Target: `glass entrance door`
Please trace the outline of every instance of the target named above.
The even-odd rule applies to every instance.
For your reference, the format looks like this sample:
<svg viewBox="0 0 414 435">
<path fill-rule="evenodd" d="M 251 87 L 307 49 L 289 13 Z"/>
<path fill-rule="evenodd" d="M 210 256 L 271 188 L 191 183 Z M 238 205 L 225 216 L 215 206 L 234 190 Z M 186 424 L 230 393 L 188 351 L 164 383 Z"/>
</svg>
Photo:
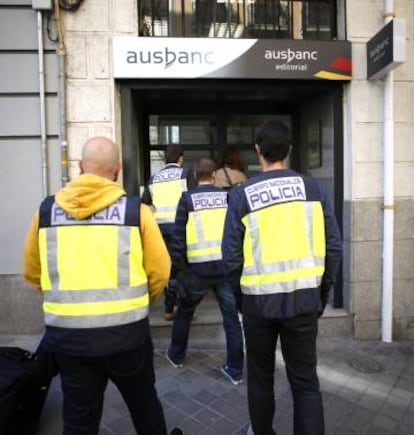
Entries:
<svg viewBox="0 0 414 435">
<path fill-rule="evenodd" d="M 237 115 L 181 115 L 155 114 L 149 116 L 149 173 L 153 174 L 164 166 L 164 149 L 169 144 L 180 144 L 184 151 L 185 167 L 193 167 L 195 162 L 202 157 L 209 157 L 217 162 L 223 150 L 226 145 L 233 145 L 239 148 L 245 161 L 248 177 L 260 170 L 254 146 L 256 130 L 261 124 L 270 119 L 278 119 L 291 128 L 291 120 L 289 115 L 251 115 L 247 114 Z"/>
</svg>

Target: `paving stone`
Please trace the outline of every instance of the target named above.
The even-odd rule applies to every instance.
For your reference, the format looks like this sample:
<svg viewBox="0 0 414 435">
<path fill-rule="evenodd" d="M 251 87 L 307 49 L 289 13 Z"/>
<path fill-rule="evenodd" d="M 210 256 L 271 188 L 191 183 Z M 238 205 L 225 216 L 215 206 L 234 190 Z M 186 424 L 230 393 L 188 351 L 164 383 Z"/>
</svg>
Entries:
<svg viewBox="0 0 414 435">
<path fill-rule="evenodd" d="M 397 427 L 399 424 L 398 420 L 393 419 L 389 417 L 382 415 L 380 415 L 376 417 L 374 421 L 374 425 L 378 426 L 384 429 L 388 430 L 392 432 L 395 432 Z"/>
<path fill-rule="evenodd" d="M 376 426 L 372 426 L 368 428 L 364 434 L 365 435 L 394 435 L 394 433 L 393 432 L 383 428 Z"/>
<path fill-rule="evenodd" d="M 113 420 L 109 423 L 106 425 L 115 433 L 126 433 L 131 430 L 133 430 L 133 424 L 131 418 L 127 415 Z"/>
<path fill-rule="evenodd" d="M 183 434 L 198 434 L 203 432 L 206 428 L 206 426 L 199 422 L 191 418 L 189 418 L 180 423 L 180 428 L 183 432 Z"/>
<path fill-rule="evenodd" d="M 237 406 L 231 410 L 226 414 L 226 417 L 230 420 L 242 425 L 247 425 L 247 427 L 250 423 L 250 420 L 249 415 L 247 409 L 247 404 L 243 404 L 242 406 Z"/>
<path fill-rule="evenodd" d="M 184 394 L 180 390 L 175 392 L 170 392 L 163 396 L 163 400 L 169 403 L 173 406 L 177 406 L 179 403 L 179 409 L 187 415 L 192 415 L 200 410 L 200 405 L 196 402 L 189 398 Z"/>
<path fill-rule="evenodd" d="M 179 409 L 175 407 L 171 407 L 166 411 L 164 413 L 167 426 L 170 430 L 175 427 L 180 427 L 181 423 L 189 417 Z M 119 431 L 119 435 L 123 434 Z"/>
<path fill-rule="evenodd" d="M 343 399 L 353 403 L 356 403 L 363 393 L 359 391 L 355 391 L 354 389 L 350 388 L 347 387 L 349 386 L 347 386 L 340 388 L 335 394 L 335 396 L 342 397 Z M 324 391 L 323 393 L 323 397 L 324 397 L 326 393 Z"/>
<path fill-rule="evenodd" d="M 204 405 L 207 405 L 213 401 L 217 399 L 217 396 L 211 393 L 210 391 L 203 389 L 195 395 L 194 395 L 193 399 L 199 402 Z"/>
<path fill-rule="evenodd" d="M 209 404 L 209 408 L 222 415 L 225 416 L 236 406 L 238 402 L 236 402 L 233 400 L 231 400 L 219 398 Z"/>
<path fill-rule="evenodd" d="M 113 431 L 109 428 L 102 424 L 101 425 L 99 432 L 99 435 L 114 435 L 115 432 Z"/>
<path fill-rule="evenodd" d="M 357 428 L 345 425 L 340 425 L 342 426 L 336 426 L 333 431 L 332 434 L 335 435 L 354 435 L 361 434 L 361 428 Z"/>
<path fill-rule="evenodd" d="M 359 400 L 358 401 L 358 405 L 364 408 L 367 408 L 373 410 L 379 410 L 384 402 L 385 401 L 385 397 L 381 396 L 377 396 L 373 394 L 370 394 L 370 390 L 367 390 L 367 392 L 361 396 Z"/>
<path fill-rule="evenodd" d="M 218 434 L 231 434 L 238 430 L 239 429 L 239 425 L 225 418 L 221 418 L 221 419 L 210 425 L 209 428 L 211 430 L 217 435 Z"/>
<path fill-rule="evenodd" d="M 390 394 L 397 397 L 409 402 L 414 396 L 414 391 L 412 390 L 408 390 L 408 387 L 406 386 L 402 388 L 400 387 L 395 387 L 392 389 Z"/>
<path fill-rule="evenodd" d="M 326 435 L 412 435 L 414 424 L 414 342 L 398 342 L 387 344 L 378 341 L 362 342 L 347 338 L 321 338 L 318 345 L 319 371 L 325 415 Z M 223 377 L 219 369 L 225 358 L 225 351 L 199 348 L 189 351 L 183 369 L 174 369 L 164 358 L 165 347 L 156 349 L 154 359 L 156 371 L 156 386 L 164 411 L 168 430 L 178 426 L 184 431 L 184 435 L 245 435 L 250 422 L 248 412 L 246 383 L 236 387 Z M 110 383 L 106 391 L 100 435 L 127 435 L 135 433 L 126 407 L 117 389 Z M 275 399 L 276 409 L 274 423 L 279 435 L 293 435 L 293 407 L 289 384 L 287 380 L 282 357 L 278 347 L 275 377 Z M 60 381 L 58 376 L 53 381 L 47 399 L 37 435 L 55 435 L 62 432 L 61 410 L 62 400 Z M 379 363 L 384 369 L 382 373 L 363 373 L 350 366 L 348 362 L 351 355 L 368 357 Z"/>
<path fill-rule="evenodd" d="M 197 421 L 201 422 L 202 423 L 208 427 L 212 427 L 214 425 L 220 420 L 222 419 L 222 416 L 216 412 L 212 411 L 212 410 L 207 408 L 203 408 L 203 409 L 195 414 L 194 414 L 193 418 Z"/>
</svg>

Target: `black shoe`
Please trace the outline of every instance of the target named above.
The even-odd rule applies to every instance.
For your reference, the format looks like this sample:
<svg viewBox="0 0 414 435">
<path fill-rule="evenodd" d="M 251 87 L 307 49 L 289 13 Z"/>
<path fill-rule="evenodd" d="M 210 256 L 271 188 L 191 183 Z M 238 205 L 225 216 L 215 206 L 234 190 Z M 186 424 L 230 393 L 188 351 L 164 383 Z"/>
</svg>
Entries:
<svg viewBox="0 0 414 435">
<path fill-rule="evenodd" d="M 179 428 L 178 429 L 177 427 L 173 429 L 170 433 L 170 435 L 183 435 L 183 431 Z"/>
<path fill-rule="evenodd" d="M 173 361 L 169 355 L 168 350 L 167 350 L 165 354 L 167 360 L 173 367 L 178 369 L 183 367 L 183 363 L 181 361 L 181 363 Z"/>
<path fill-rule="evenodd" d="M 236 386 L 240 385 L 243 381 L 241 377 L 237 378 L 232 375 L 229 371 L 229 367 L 227 365 L 223 365 L 222 367 L 221 365 L 221 371 L 228 380 L 230 380 L 231 383 Z"/>
</svg>

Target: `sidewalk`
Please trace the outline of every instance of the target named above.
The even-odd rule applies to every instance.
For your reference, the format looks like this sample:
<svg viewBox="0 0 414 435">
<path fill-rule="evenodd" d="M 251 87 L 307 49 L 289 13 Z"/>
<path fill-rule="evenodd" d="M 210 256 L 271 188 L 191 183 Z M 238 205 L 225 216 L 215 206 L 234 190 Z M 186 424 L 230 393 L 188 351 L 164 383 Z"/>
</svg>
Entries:
<svg viewBox="0 0 414 435">
<path fill-rule="evenodd" d="M 409 435 L 414 434 L 414 342 L 405 341 L 388 344 L 377 341 L 355 341 L 350 338 L 320 338 L 318 342 L 319 364 L 319 374 L 325 409 L 326 434 Z M 162 401 L 169 431 L 176 426 L 181 428 L 185 435 L 209 434 L 220 435 L 245 434 L 249 423 L 247 406 L 246 375 L 244 375 L 245 384 L 236 387 L 224 378 L 219 369 L 224 360 L 224 350 L 199 350 L 190 338 L 189 352 L 183 368 L 175 370 L 164 357 L 164 347 L 156 347 L 155 362 L 158 394 Z M 105 435 L 127 435 L 135 433 L 124 404 L 116 389 L 110 384 L 107 390 L 100 434 Z M 276 393 L 277 405 L 275 425 L 279 435 L 292 435 L 292 402 L 280 351 L 277 350 Z M 61 397 L 59 379 L 55 378 L 45 406 L 38 435 L 57 435 L 61 433 Z"/>
</svg>

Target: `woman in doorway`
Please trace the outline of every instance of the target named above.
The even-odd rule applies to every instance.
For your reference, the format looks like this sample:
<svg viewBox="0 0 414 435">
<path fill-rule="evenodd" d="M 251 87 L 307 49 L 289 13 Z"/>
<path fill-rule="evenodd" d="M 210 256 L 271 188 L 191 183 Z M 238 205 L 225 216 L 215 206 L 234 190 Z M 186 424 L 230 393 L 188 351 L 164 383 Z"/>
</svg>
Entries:
<svg viewBox="0 0 414 435">
<path fill-rule="evenodd" d="M 239 184 L 247 179 L 245 172 L 245 165 L 240 152 L 239 149 L 234 146 L 229 145 L 224 149 L 216 171 L 215 184 L 218 187 L 228 189 L 235 185 Z"/>
</svg>

